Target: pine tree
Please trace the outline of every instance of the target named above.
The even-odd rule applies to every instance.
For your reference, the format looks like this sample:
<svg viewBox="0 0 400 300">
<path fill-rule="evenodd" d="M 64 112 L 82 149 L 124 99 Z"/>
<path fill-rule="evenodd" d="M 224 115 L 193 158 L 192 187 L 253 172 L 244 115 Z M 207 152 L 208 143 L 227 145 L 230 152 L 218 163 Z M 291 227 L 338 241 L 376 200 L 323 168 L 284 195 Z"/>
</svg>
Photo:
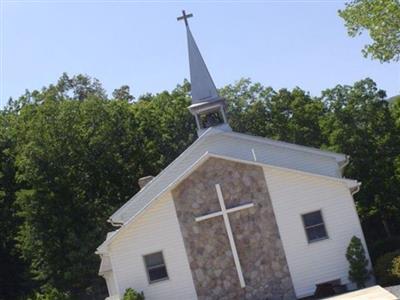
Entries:
<svg viewBox="0 0 400 300">
<path fill-rule="evenodd" d="M 365 287 L 365 282 L 370 278 L 370 273 L 367 267 L 368 265 L 368 261 L 366 257 L 364 249 L 360 239 L 355 236 L 353 236 L 347 249 L 346 257 L 350 265 L 349 274 L 349 278 L 352 282 L 356 283 L 358 288 L 362 288 Z"/>
</svg>

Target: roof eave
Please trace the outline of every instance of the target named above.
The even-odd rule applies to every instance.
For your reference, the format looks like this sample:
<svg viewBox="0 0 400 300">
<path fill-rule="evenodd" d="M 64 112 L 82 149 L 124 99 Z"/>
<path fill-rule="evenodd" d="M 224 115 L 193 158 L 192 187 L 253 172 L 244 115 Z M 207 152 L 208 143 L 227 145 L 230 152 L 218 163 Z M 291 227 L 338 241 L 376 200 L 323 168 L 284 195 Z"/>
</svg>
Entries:
<svg viewBox="0 0 400 300">
<path fill-rule="evenodd" d="M 209 152 L 205 152 L 199 159 L 190 166 L 179 176 L 159 193 L 154 197 L 139 211 L 128 219 L 121 227 L 117 232 L 105 240 L 98 248 L 98 254 L 103 253 L 107 253 L 107 249 L 109 244 L 121 233 L 125 231 L 129 224 L 150 207 L 151 204 L 169 190 L 171 190 L 187 177 L 201 164 L 211 157 L 224 159 L 238 162 L 243 163 L 257 165 L 263 167 L 268 167 L 280 170 L 288 171 L 309 176 L 319 177 L 320 178 L 346 184 L 346 185 L 354 195 L 354 189 L 360 188 L 358 187 L 362 184 L 356 180 L 349 179 L 343 178 L 332 177 L 313 173 L 281 167 L 271 165 L 254 161 L 249 161 L 228 156 L 224 155 L 221 155 Z"/>
<path fill-rule="evenodd" d="M 275 140 L 270 138 L 257 136 L 248 134 L 240 133 L 232 131 L 233 132 L 228 132 L 223 134 L 229 135 L 233 137 L 238 136 L 250 140 L 256 140 L 256 141 L 271 145 L 285 147 L 291 149 L 308 153 L 320 155 L 329 157 L 334 158 L 339 165 L 345 162 L 347 158 L 347 155 L 326 150 L 324 150 L 308 146 L 305 146 L 287 142 Z"/>
<path fill-rule="evenodd" d="M 168 172 L 172 165 L 176 163 L 180 160 L 188 155 L 194 147 L 200 143 L 206 136 L 212 132 L 214 128 L 210 127 L 200 136 L 183 152 L 169 165 L 164 169 L 150 182 L 140 190 L 123 205 L 116 211 L 111 215 L 107 221 L 109 222 L 114 226 L 122 226 L 124 223 L 123 219 L 119 218 L 118 217 L 126 207 L 127 207 L 137 198 L 152 186 L 156 184 L 164 173 Z"/>
</svg>

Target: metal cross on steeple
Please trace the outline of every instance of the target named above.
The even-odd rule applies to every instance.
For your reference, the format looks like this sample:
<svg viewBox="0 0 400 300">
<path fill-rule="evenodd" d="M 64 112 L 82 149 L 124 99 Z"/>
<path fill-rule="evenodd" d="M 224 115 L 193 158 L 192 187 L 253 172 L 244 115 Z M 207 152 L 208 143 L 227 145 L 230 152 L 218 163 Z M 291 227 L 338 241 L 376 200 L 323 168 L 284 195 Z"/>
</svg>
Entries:
<svg viewBox="0 0 400 300">
<path fill-rule="evenodd" d="M 183 20 L 184 20 L 186 26 L 188 26 L 188 22 L 187 19 L 193 17 L 193 14 L 189 13 L 190 14 L 186 14 L 185 10 L 182 10 L 182 16 L 178 17 L 177 18 L 178 21 Z"/>
</svg>

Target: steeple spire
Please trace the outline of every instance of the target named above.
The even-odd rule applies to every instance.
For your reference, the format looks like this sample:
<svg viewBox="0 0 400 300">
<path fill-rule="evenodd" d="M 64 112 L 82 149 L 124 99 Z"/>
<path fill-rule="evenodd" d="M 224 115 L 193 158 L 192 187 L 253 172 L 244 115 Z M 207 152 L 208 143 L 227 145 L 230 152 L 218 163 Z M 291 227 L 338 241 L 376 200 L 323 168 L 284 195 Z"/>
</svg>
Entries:
<svg viewBox="0 0 400 300">
<path fill-rule="evenodd" d="M 198 134 L 200 135 L 203 131 L 209 127 L 219 127 L 224 130 L 231 130 L 227 122 L 225 111 L 225 100 L 219 96 L 218 92 L 197 45 L 191 32 L 189 26 L 187 19 L 194 16 L 191 14 L 187 14 L 183 9 L 182 16 L 178 17 L 177 20 L 184 20 L 187 34 L 190 73 L 192 105 L 188 108 L 195 117 L 198 128 Z"/>
<path fill-rule="evenodd" d="M 190 70 L 192 103 L 197 103 L 206 101 L 211 100 L 215 100 L 219 97 L 214 83 L 200 52 L 191 32 L 189 26 L 187 19 L 194 16 L 191 14 L 187 14 L 183 9 L 182 16 L 177 18 L 177 20 L 184 20 L 186 28 L 187 34 L 188 49 Z"/>
</svg>

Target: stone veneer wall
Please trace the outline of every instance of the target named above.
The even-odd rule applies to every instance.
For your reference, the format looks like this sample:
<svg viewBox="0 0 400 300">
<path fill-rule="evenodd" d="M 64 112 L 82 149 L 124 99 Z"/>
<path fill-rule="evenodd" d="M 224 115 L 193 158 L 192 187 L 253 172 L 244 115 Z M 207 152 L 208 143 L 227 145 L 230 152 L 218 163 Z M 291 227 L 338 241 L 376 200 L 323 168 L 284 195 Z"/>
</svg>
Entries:
<svg viewBox="0 0 400 300">
<path fill-rule="evenodd" d="M 296 299 L 282 244 L 279 234 L 262 167 L 216 158 L 210 158 L 174 189 L 172 193 L 197 294 L 200 300 L 205 299 Z M 222 215 L 196 223 L 195 218 L 216 211 L 221 211 L 215 186 L 218 182 L 220 184 L 225 203 L 227 208 L 250 202 L 254 203 L 254 207 L 235 212 L 229 214 L 230 221 L 246 285 L 241 289 Z"/>
</svg>

